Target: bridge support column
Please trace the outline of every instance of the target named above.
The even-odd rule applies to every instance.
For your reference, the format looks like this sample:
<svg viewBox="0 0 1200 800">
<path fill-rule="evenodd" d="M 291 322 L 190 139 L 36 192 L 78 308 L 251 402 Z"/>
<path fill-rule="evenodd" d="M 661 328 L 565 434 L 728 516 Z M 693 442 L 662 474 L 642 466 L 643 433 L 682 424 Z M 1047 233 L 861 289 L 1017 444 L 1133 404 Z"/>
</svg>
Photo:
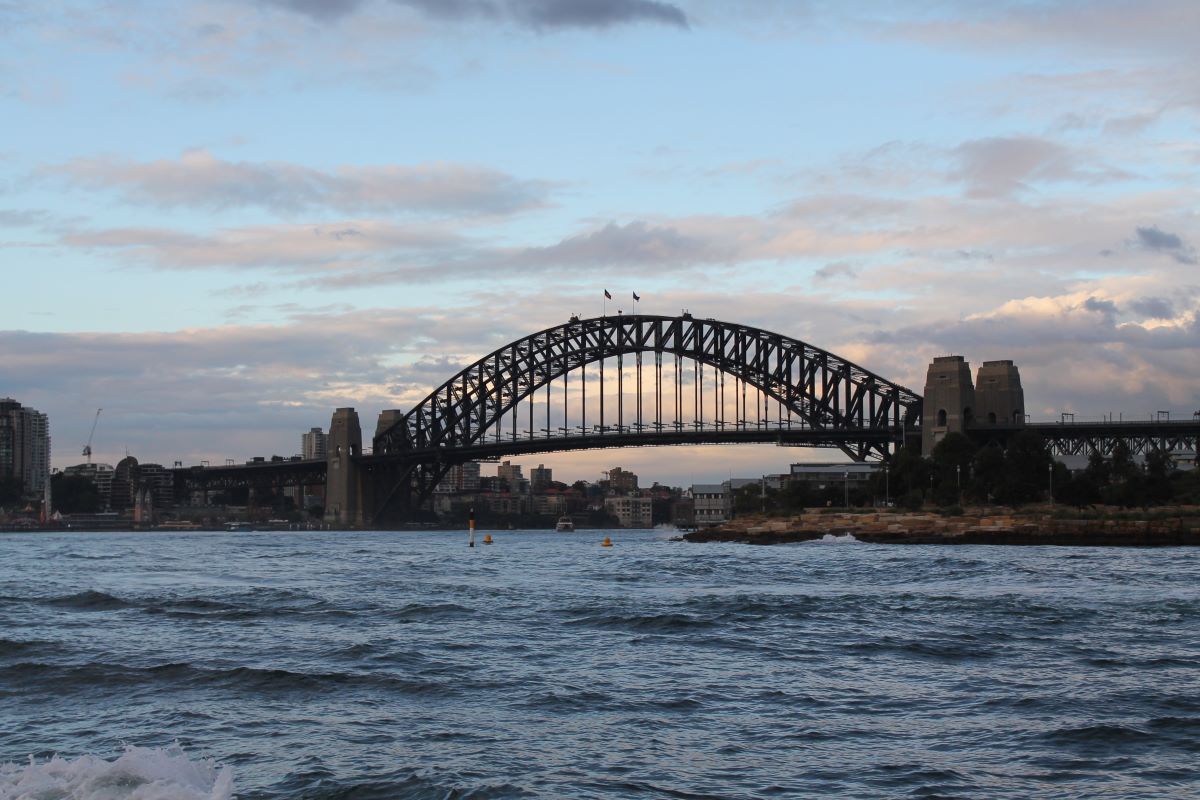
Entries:
<svg viewBox="0 0 1200 800">
<path fill-rule="evenodd" d="M 935 357 L 928 369 L 924 392 L 922 430 L 922 455 L 929 457 L 937 443 L 949 433 L 964 433 L 973 421 L 975 401 L 975 389 L 972 381 L 969 363 L 961 356 Z"/>
<path fill-rule="evenodd" d="M 333 414 L 327 440 L 327 459 L 325 521 L 333 526 L 358 527 L 363 524 L 362 486 L 361 470 L 355 459 L 361 455 L 362 435 L 358 416 L 354 408 L 337 408 Z"/>
</svg>

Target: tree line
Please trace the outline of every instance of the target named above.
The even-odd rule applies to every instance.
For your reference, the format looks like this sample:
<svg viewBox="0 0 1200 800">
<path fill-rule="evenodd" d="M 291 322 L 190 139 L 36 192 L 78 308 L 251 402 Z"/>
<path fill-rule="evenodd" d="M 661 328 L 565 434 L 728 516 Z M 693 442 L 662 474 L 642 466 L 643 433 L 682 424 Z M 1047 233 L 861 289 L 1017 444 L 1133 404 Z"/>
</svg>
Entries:
<svg viewBox="0 0 1200 800">
<path fill-rule="evenodd" d="M 873 475 L 867 486 L 848 488 L 839 483 L 821 489 L 802 482 L 792 482 L 777 490 L 767 489 L 765 497 L 759 484 L 750 484 L 733 492 L 736 513 L 795 512 L 808 508 L 845 505 L 848 497 L 850 506 L 879 505 L 888 497 L 898 506 L 914 510 L 930 503 L 943 508 L 967 504 L 1019 506 L 1049 500 L 1078 509 L 1100 504 L 1131 508 L 1175 503 L 1200 504 L 1200 470 L 1177 471 L 1168 453 L 1151 450 L 1139 464 L 1123 442 L 1118 442 L 1109 458 L 1093 453 L 1085 470 L 1073 474 L 1063 463 L 1055 459 L 1044 439 L 1032 431 L 1021 432 L 1003 446 L 993 443 L 979 445 L 961 433 L 950 433 L 942 439 L 927 458 L 908 446 L 896 451 L 884 469 Z"/>
</svg>

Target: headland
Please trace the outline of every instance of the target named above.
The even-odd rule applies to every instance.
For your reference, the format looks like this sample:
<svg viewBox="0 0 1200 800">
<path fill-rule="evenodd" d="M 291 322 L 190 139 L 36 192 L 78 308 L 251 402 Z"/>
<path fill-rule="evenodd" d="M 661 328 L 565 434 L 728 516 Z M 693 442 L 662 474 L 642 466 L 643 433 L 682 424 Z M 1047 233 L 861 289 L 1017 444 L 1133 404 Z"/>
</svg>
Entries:
<svg viewBox="0 0 1200 800">
<path fill-rule="evenodd" d="M 785 517 L 746 516 L 687 533 L 682 537 L 688 542 L 734 542 L 762 545 L 796 543 L 849 534 L 861 542 L 884 544 L 961 544 L 1155 547 L 1160 546 L 1200 546 L 1200 506 L 1174 506 L 1143 513 L 1112 509 L 1091 510 L 1077 514 L 1042 507 L 1025 510 L 987 508 L 967 509 L 951 513 L 894 511 L 890 510 L 859 512 L 821 510 Z"/>
</svg>

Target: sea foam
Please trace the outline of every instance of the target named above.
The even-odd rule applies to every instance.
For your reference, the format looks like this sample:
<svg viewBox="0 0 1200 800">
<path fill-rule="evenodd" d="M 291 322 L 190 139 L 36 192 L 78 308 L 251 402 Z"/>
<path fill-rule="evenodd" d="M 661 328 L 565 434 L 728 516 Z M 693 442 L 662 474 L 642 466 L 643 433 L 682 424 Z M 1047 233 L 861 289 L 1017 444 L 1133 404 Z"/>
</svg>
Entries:
<svg viewBox="0 0 1200 800">
<path fill-rule="evenodd" d="M 67 760 L 57 756 L 40 763 L 31 758 L 28 764 L 0 764 L 0 800 L 230 800 L 233 796 L 233 773 L 231 768 L 219 766 L 211 759 L 190 760 L 178 745 L 165 748 L 128 747 L 123 754 L 111 761 L 89 755 Z"/>
</svg>

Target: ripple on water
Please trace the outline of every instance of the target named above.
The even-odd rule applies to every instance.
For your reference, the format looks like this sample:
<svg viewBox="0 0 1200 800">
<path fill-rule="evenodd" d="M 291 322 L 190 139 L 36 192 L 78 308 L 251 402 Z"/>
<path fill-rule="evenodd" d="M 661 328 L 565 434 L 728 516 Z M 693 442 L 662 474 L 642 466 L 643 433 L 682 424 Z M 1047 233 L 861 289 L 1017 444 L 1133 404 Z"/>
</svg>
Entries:
<svg viewBox="0 0 1200 800">
<path fill-rule="evenodd" d="M 658 797 L 1053 797 L 1200 796 L 1200 552 L 853 546 L 836 543 L 782 549 L 680 545 L 630 531 L 600 556 L 594 542 L 513 531 L 486 552 L 465 553 L 462 537 L 431 533 L 343 533 L 221 535 L 124 536 L 0 537 L 0 761 L 25 769 L 29 752 L 74 763 L 89 752 L 110 766 L 121 758 L 120 741 L 154 750 L 180 739 L 191 760 L 232 766 L 238 798 Z M 106 795 L 81 800 L 125 800 L 109 782 Z"/>
</svg>

